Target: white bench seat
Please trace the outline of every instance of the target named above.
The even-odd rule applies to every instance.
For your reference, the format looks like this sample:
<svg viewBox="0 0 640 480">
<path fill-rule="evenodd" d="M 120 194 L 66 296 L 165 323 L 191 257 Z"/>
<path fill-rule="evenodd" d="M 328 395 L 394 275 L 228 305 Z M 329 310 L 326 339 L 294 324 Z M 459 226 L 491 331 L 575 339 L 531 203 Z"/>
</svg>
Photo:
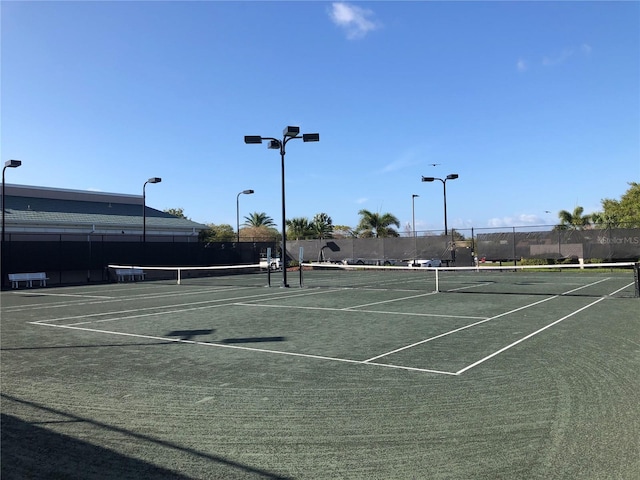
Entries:
<svg viewBox="0 0 640 480">
<path fill-rule="evenodd" d="M 133 281 L 140 280 L 144 280 L 145 274 L 143 270 L 139 268 L 127 268 L 123 269 L 115 269 L 116 276 L 118 282 L 124 282 L 128 280 Z"/>
<path fill-rule="evenodd" d="M 19 288 L 20 282 L 25 282 L 25 286 L 29 287 L 29 288 L 33 287 L 33 282 L 38 281 L 40 286 L 46 286 L 46 282 L 48 279 L 45 272 L 35 272 L 33 273 L 22 273 L 8 274 L 9 279 L 13 288 Z"/>
</svg>

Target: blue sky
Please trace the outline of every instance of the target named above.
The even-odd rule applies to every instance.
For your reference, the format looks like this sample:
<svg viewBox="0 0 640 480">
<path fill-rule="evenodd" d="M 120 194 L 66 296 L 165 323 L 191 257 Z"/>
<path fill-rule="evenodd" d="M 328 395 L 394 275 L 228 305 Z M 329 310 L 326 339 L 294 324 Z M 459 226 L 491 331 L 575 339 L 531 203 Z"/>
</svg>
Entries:
<svg viewBox="0 0 640 480">
<path fill-rule="evenodd" d="M 420 195 L 415 200 L 416 230 L 443 229 L 443 184 L 422 182 L 421 176 L 441 177 L 457 172 L 459 179 L 447 183 L 448 225 L 456 229 L 554 224 L 559 210 L 583 206 L 587 213 L 599 209 L 602 198 L 620 198 L 630 183 L 640 181 L 640 2 L 135 2 L 2 2 L 1 160 L 20 159 L 24 165 L 7 173 L 7 183 L 142 195 L 144 180 L 159 175 L 163 183 L 147 186 L 147 204 L 158 209 L 183 208 L 188 217 L 201 223 L 236 224 L 236 194 L 250 188 L 256 194 L 240 196 L 240 218 L 252 212 L 265 212 L 281 224 L 280 154 L 264 145 L 244 145 L 244 135 L 281 136 L 285 125 L 300 126 L 301 132 L 320 133 L 320 143 L 288 142 L 286 158 L 286 218 L 328 213 L 336 224 L 356 227 L 360 209 L 397 215 L 404 227 L 412 221 L 412 194 Z"/>
</svg>

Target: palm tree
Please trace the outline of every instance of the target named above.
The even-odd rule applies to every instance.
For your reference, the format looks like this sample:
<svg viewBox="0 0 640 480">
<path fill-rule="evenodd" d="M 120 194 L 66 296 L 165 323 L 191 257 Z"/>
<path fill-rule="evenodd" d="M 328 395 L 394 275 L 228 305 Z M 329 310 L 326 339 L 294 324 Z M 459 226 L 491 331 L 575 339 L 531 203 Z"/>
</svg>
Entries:
<svg viewBox="0 0 640 480">
<path fill-rule="evenodd" d="M 275 223 L 273 219 L 264 212 L 254 212 L 249 215 L 244 217 L 245 221 L 243 225 L 249 227 L 275 227 Z"/>
<path fill-rule="evenodd" d="M 315 237 L 321 239 L 328 238 L 332 238 L 333 227 L 332 220 L 326 213 L 317 213 L 314 217 L 311 223 L 311 227 L 313 231 Z"/>
<path fill-rule="evenodd" d="M 296 240 L 304 239 L 312 235 L 313 230 L 311 225 L 306 217 L 298 217 L 286 221 L 287 229 L 287 236 Z"/>
<path fill-rule="evenodd" d="M 558 214 L 560 220 L 560 224 L 556 225 L 555 229 L 560 230 L 581 230 L 585 227 L 589 226 L 591 222 L 591 215 L 583 215 L 584 208 L 580 206 L 575 206 L 573 213 L 562 209 Z"/>
<path fill-rule="evenodd" d="M 391 224 L 399 228 L 400 226 L 400 222 L 397 217 L 389 213 L 380 214 L 371 212 L 365 209 L 363 209 L 358 212 L 361 217 L 357 229 L 362 237 L 396 237 L 400 235 L 395 229 L 391 228 Z"/>
</svg>

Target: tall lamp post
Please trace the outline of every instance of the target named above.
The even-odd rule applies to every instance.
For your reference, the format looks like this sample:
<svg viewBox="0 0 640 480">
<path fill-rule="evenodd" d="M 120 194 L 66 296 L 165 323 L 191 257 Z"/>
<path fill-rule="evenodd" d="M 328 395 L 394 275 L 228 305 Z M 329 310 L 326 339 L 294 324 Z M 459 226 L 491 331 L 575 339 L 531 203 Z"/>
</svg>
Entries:
<svg viewBox="0 0 640 480">
<path fill-rule="evenodd" d="M 146 187 L 147 183 L 153 183 L 151 184 L 159 183 L 163 180 L 159 177 L 152 177 L 145 182 L 143 186 L 143 243 L 146 243 Z"/>
<path fill-rule="evenodd" d="M 19 160 L 9 160 L 5 162 L 2 172 L 2 189 L 1 193 L 2 201 L 2 233 L 0 249 L 0 256 L 1 254 L 0 263 L 0 286 L 4 285 L 5 249 L 5 179 L 5 172 L 7 168 L 17 168 L 23 163 Z"/>
<path fill-rule="evenodd" d="M 319 133 L 302 134 L 300 137 L 300 129 L 296 126 L 287 126 L 283 132 L 283 136 L 282 140 L 271 137 L 253 136 L 245 136 L 244 140 L 246 144 L 261 144 L 263 140 L 269 140 L 268 149 L 275 149 L 280 151 L 281 159 L 282 205 L 282 256 L 281 260 L 283 267 L 283 280 L 282 287 L 290 287 L 287 283 L 287 269 L 286 246 L 286 224 L 285 201 L 285 147 L 287 142 L 293 139 L 301 139 L 305 142 L 319 142 Z"/>
<path fill-rule="evenodd" d="M 446 191 L 446 180 L 455 180 L 460 176 L 457 174 L 450 174 L 444 179 L 433 177 L 422 177 L 422 182 L 432 182 L 436 180 L 441 181 L 443 185 L 444 197 L 444 218 L 445 236 L 449 235 L 448 234 L 447 221 L 447 214 Z"/>
<path fill-rule="evenodd" d="M 416 194 L 412 194 L 412 230 L 414 242 L 414 265 L 417 255 L 417 242 L 416 238 L 415 221 L 415 198 L 420 196 Z"/>
<path fill-rule="evenodd" d="M 416 236 L 415 223 L 415 198 L 420 196 L 416 194 L 412 194 L 412 230 L 414 238 Z"/>
<path fill-rule="evenodd" d="M 253 194 L 255 190 L 249 189 L 247 189 L 237 194 L 237 242 L 239 243 L 240 239 L 239 222 L 239 198 L 241 194 Z"/>
</svg>

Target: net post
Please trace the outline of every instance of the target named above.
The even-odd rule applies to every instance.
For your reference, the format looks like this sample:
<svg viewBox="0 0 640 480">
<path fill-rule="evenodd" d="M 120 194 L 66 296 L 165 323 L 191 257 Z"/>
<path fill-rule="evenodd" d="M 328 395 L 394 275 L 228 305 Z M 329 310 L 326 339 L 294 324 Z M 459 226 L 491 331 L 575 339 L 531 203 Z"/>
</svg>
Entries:
<svg viewBox="0 0 640 480">
<path fill-rule="evenodd" d="M 435 269 L 435 292 L 440 292 L 439 285 L 439 269 L 437 266 Z"/>
<path fill-rule="evenodd" d="M 640 262 L 636 262 L 635 264 L 634 262 L 634 274 L 635 292 L 635 296 L 636 298 L 640 298 Z"/>
<path fill-rule="evenodd" d="M 267 248 L 267 287 L 271 286 L 271 247 Z"/>
<path fill-rule="evenodd" d="M 303 265 L 302 267 L 303 261 L 303 256 L 304 248 L 300 246 L 299 251 L 299 286 L 302 288 L 304 286 L 303 281 Z"/>
<path fill-rule="evenodd" d="M 180 285 L 181 283 L 181 270 L 179 267 L 177 270 L 177 284 Z"/>
</svg>

